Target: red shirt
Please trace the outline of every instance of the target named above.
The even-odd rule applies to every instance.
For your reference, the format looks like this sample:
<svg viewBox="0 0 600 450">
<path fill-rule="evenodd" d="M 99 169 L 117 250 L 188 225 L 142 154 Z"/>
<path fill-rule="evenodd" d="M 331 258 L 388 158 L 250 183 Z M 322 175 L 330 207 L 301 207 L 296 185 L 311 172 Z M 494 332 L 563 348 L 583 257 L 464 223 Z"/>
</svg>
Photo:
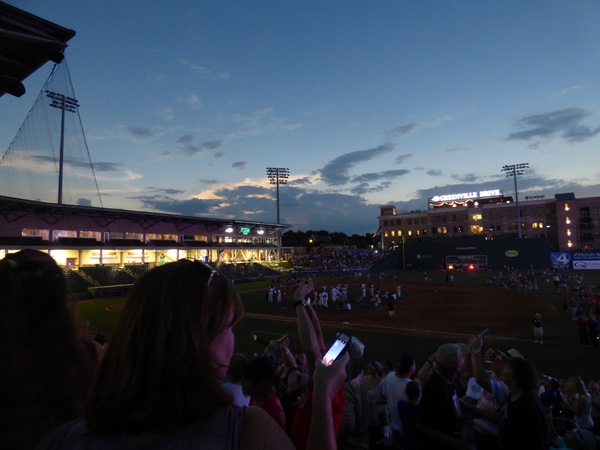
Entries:
<svg viewBox="0 0 600 450">
<path fill-rule="evenodd" d="M 306 450 L 307 440 L 311 423 L 312 413 L 312 398 L 313 384 L 312 379 L 308 382 L 308 387 L 301 398 L 297 406 L 295 407 L 290 436 L 297 450 Z M 344 386 L 342 385 L 340 389 L 332 401 L 332 412 L 334 428 L 334 432 L 337 434 L 346 405 Z"/>
</svg>

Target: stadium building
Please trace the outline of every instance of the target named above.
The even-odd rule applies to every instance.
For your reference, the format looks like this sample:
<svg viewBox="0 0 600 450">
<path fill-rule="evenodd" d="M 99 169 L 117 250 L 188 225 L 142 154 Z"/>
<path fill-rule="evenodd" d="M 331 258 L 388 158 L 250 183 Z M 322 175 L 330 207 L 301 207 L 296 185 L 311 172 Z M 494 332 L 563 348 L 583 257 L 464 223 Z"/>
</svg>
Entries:
<svg viewBox="0 0 600 450">
<path fill-rule="evenodd" d="M 548 265 L 550 252 L 588 252 L 600 248 L 600 197 L 576 198 L 573 193 L 557 194 L 551 199 L 543 195 L 527 196 L 517 204 L 511 197 L 504 196 L 502 190 L 488 190 L 438 195 L 429 199 L 427 211 L 398 212 L 393 205 L 380 206 L 379 222 L 382 244 L 385 249 L 396 249 L 403 252 L 405 265 L 423 267 L 436 267 L 455 264 L 474 267 L 515 265 L 525 267 L 532 265 Z M 491 263 L 492 254 L 501 256 Z"/>
</svg>

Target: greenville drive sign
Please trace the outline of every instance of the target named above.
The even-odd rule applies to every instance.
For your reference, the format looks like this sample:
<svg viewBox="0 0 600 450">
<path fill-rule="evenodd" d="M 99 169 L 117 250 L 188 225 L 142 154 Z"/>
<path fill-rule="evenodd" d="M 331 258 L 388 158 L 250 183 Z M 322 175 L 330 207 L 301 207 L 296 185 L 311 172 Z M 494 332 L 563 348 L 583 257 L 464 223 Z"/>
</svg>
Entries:
<svg viewBox="0 0 600 450">
<path fill-rule="evenodd" d="M 503 195 L 502 190 L 494 189 L 496 190 L 486 190 L 454 194 L 449 194 L 445 195 L 435 196 L 431 198 L 431 202 L 442 202 L 460 200 L 476 199 L 481 198 L 485 198 L 498 197 Z"/>
</svg>

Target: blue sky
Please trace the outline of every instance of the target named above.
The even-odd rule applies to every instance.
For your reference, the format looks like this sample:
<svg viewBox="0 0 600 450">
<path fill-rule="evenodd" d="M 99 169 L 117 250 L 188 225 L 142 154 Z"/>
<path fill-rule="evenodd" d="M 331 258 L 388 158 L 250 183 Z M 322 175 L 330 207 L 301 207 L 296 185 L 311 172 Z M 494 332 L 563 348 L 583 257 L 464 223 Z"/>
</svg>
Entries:
<svg viewBox="0 0 600 450">
<path fill-rule="evenodd" d="M 530 163 L 530 167 L 519 179 L 519 197 L 574 192 L 579 197 L 600 195 L 600 3 L 594 0 L 422 1 L 142 1 L 9 0 L 8 3 L 77 32 L 65 53 L 104 207 L 119 208 L 276 222 L 275 189 L 267 183 L 266 166 L 290 168 L 289 184 L 280 187 L 281 222 L 293 225 L 294 229 L 340 231 L 348 234 L 376 232 L 380 204 L 395 204 L 399 211 L 425 209 L 430 196 L 487 189 L 503 189 L 506 195 L 514 195 L 514 182 L 500 171 L 504 164 Z M 28 90 L 22 98 L 0 97 L 0 145 L 4 153 L 15 136 L 53 67 L 50 63 L 23 82 Z"/>
</svg>

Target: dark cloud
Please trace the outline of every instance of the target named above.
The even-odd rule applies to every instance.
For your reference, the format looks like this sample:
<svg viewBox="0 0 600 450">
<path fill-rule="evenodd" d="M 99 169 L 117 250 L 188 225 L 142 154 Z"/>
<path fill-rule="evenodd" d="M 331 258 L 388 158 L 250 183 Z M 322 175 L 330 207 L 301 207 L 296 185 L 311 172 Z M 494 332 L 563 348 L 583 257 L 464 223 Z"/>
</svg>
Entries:
<svg viewBox="0 0 600 450">
<path fill-rule="evenodd" d="M 209 200 L 189 199 L 181 200 L 162 195 L 149 195 L 147 196 L 129 197 L 139 201 L 143 204 L 145 208 L 157 211 L 174 214 L 178 214 L 190 216 L 205 215 L 211 212 L 211 208 L 218 205 L 220 201 L 214 200 Z"/>
<path fill-rule="evenodd" d="M 225 152 L 221 151 L 217 151 L 219 152 L 215 152 L 213 156 L 214 156 L 214 158 L 218 159 L 222 158 L 225 154 Z"/>
<path fill-rule="evenodd" d="M 189 144 L 182 147 L 184 153 L 188 156 L 193 156 L 198 153 L 207 150 L 215 150 L 221 148 L 223 144 L 223 140 L 214 140 L 212 141 L 207 141 L 199 145 L 193 145 Z"/>
<path fill-rule="evenodd" d="M 399 126 L 385 132 L 386 137 L 388 140 L 400 136 L 409 134 L 419 128 L 419 124 L 414 122 L 405 125 Z"/>
<path fill-rule="evenodd" d="M 306 185 L 310 185 L 312 184 L 312 180 L 308 177 L 302 177 L 304 178 L 300 178 L 292 180 L 289 181 L 288 184 L 293 185 L 299 186 Z"/>
<path fill-rule="evenodd" d="M 362 182 L 367 182 L 376 181 L 384 179 L 391 180 L 405 175 L 411 172 L 409 170 L 401 169 L 396 170 L 392 170 L 374 173 L 369 173 L 363 174 L 355 177 L 350 181 L 359 183 Z"/>
<path fill-rule="evenodd" d="M 581 142 L 589 139 L 600 133 L 600 125 L 590 127 L 584 123 L 585 119 L 591 116 L 591 112 L 582 108 L 573 107 L 553 111 L 548 113 L 536 114 L 523 117 L 515 121 L 515 127 L 520 130 L 512 133 L 505 140 L 547 140 L 556 136 L 560 136 L 567 141 L 572 142 Z"/>
<path fill-rule="evenodd" d="M 152 139 L 154 136 L 154 132 L 150 128 L 142 126 L 127 126 L 126 129 L 135 139 L 140 140 L 144 140 L 144 141 Z"/>
<path fill-rule="evenodd" d="M 91 207 L 92 205 L 92 201 L 88 199 L 84 198 L 79 198 L 76 203 L 78 206 L 82 206 Z"/>
<path fill-rule="evenodd" d="M 443 151 L 443 153 L 447 153 L 462 152 L 466 152 L 471 151 L 470 149 L 466 148 L 451 148 Z"/>
<path fill-rule="evenodd" d="M 234 169 L 238 170 L 242 170 L 246 168 L 247 164 L 247 162 L 239 161 L 231 164 L 231 167 Z"/>
<path fill-rule="evenodd" d="M 410 153 L 408 154 L 398 155 L 400 156 L 396 157 L 395 162 L 398 164 L 402 164 L 409 159 L 414 156 L 414 153 Z"/>
<path fill-rule="evenodd" d="M 425 173 L 428 175 L 436 177 L 442 175 L 442 171 L 440 170 L 435 170 L 431 169 L 433 170 L 427 170 Z"/>
<path fill-rule="evenodd" d="M 184 135 L 178 138 L 176 142 L 179 144 L 190 144 L 193 142 L 194 136 L 189 134 L 185 135 Z"/>
<path fill-rule="evenodd" d="M 65 156 L 63 160 L 65 167 L 82 168 L 91 170 L 92 168 L 90 161 L 86 161 L 82 159 Z M 95 172 L 111 172 L 119 170 L 122 166 L 121 164 L 106 162 L 94 162 L 93 167 Z M 58 162 L 54 157 L 42 155 L 31 155 L 31 160 L 41 163 L 49 163 L 54 164 Z"/>
<path fill-rule="evenodd" d="M 391 152 L 395 145 L 387 143 L 374 148 L 347 153 L 338 157 L 331 161 L 319 170 L 321 177 L 325 183 L 331 186 L 337 186 L 345 184 L 350 180 L 349 170 L 356 165 L 373 159 L 383 154 Z"/>
<path fill-rule="evenodd" d="M 469 174 L 453 174 L 451 175 L 452 179 L 453 179 L 460 182 L 469 183 L 474 183 L 481 179 L 481 177 L 476 174 L 471 173 Z"/>
<path fill-rule="evenodd" d="M 217 180 L 215 179 L 200 179 L 198 180 L 200 183 L 209 184 L 216 184 L 217 182 Z"/>
<path fill-rule="evenodd" d="M 145 188 L 145 191 L 152 191 L 163 194 L 168 195 L 176 195 L 184 193 L 186 191 L 182 190 L 169 188 L 156 188 L 151 186 Z"/>
</svg>

